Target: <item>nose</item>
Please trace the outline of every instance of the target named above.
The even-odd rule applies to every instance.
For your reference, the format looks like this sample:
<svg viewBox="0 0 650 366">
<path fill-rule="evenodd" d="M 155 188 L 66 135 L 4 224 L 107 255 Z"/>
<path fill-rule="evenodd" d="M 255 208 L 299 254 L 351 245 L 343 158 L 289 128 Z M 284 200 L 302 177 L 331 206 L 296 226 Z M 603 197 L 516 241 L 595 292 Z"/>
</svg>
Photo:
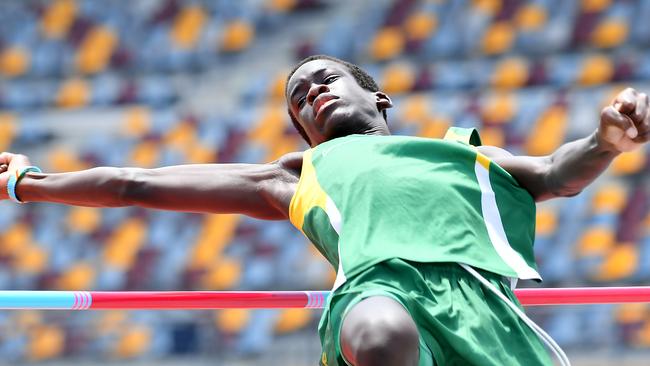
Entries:
<svg viewBox="0 0 650 366">
<path fill-rule="evenodd" d="M 309 105 L 313 105 L 313 103 L 316 98 L 319 95 L 323 93 L 329 92 L 329 88 L 325 85 L 321 84 L 312 84 L 312 85 L 307 95 L 307 101 Z"/>
</svg>

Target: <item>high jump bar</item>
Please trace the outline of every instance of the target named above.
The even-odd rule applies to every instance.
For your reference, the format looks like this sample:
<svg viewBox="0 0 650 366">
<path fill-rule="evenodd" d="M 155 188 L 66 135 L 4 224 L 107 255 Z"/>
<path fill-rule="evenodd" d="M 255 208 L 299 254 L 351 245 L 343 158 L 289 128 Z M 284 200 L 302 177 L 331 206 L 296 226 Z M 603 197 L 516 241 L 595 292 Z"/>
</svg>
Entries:
<svg viewBox="0 0 650 366">
<path fill-rule="evenodd" d="M 256 291 L 252 292 L 230 291 L 145 291 L 108 292 L 94 291 L 0 291 L 0 309 L 81 310 L 132 310 L 147 309 L 170 310 L 186 309 L 267 308 L 323 308 L 326 304 L 330 291 Z M 555 305 L 617 304 L 626 303 L 650 303 L 650 287 L 640 286 L 638 287 L 605 287 L 516 289 L 514 293 L 523 306 Z"/>
</svg>

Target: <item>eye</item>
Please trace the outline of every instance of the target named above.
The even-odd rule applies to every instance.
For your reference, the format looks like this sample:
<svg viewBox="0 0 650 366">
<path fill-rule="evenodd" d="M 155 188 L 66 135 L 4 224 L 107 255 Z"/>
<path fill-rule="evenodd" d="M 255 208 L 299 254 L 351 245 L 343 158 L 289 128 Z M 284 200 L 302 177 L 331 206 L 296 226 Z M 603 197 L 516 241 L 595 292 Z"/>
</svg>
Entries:
<svg viewBox="0 0 650 366">
<path fill-rule="evenodd" d="M 304 103 L 306 98 L 305 97 L 301 97 L 298 101 L 297 103 L 298 107 L 301 107 Z"/>
<path fill-rule="evenodd" d="M 327 77 L 323 80 L 325 82 L 323 83 L 329 84 L 333 82 L 338 79 L 338 76 L 336 75 L 331 75 Z"/>
</svg>

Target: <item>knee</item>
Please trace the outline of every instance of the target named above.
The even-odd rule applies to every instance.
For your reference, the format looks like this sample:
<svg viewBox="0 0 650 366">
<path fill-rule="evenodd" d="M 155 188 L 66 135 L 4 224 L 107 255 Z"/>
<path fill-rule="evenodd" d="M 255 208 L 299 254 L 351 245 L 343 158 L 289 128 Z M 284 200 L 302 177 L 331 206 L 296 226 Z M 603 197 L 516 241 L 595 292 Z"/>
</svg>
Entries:
<svg viewBox="0 0 650 366">
<path fill-rule="evenodd" d="M 359 345 L 356 350 L 356 359 L 358 362 L 357 366 L 374 365 L 410 365 L 418 359 L 419 342 L 419 335 L 415 325 L 405 321 L 398 321 L 382 319 L 365 322 L 358 328 Z"/>
<path fill-rule="evenodd" d="M 399 308 L 394 311 L 371 312 L 345 320 L 341 336 L 342 345 L 345 357 L 356 366 L 393 365 L 417 365 L 419 357 L 419 335 L 416 325 L 408 313 L 398 304 Z M 361 315 L 359 314 L 347 314 L 351 315 Z"/>
</svg>

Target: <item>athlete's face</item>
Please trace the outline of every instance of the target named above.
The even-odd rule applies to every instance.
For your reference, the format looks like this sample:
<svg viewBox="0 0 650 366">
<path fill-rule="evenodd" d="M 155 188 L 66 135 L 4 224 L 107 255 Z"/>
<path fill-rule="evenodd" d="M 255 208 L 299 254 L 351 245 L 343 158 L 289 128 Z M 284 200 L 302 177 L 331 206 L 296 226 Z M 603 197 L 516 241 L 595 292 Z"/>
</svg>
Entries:
<svg viewBox="0 0 650 366">
<path fill-rule="evenodd" d="M 362 88 L 344 65 L 330 60 L 314 60 L 301 65 L 288 81 L 286 98 L 290 110 L 309 138 L 313 147 L 323 142 L 335 138 L 357 133 L 361 134 L 368 133 L 387 132 L 387 126 L 382 114 L 383 110 L 392 106 L 389 98 L 383 93 L 370 91 Z"/>
</svg>

